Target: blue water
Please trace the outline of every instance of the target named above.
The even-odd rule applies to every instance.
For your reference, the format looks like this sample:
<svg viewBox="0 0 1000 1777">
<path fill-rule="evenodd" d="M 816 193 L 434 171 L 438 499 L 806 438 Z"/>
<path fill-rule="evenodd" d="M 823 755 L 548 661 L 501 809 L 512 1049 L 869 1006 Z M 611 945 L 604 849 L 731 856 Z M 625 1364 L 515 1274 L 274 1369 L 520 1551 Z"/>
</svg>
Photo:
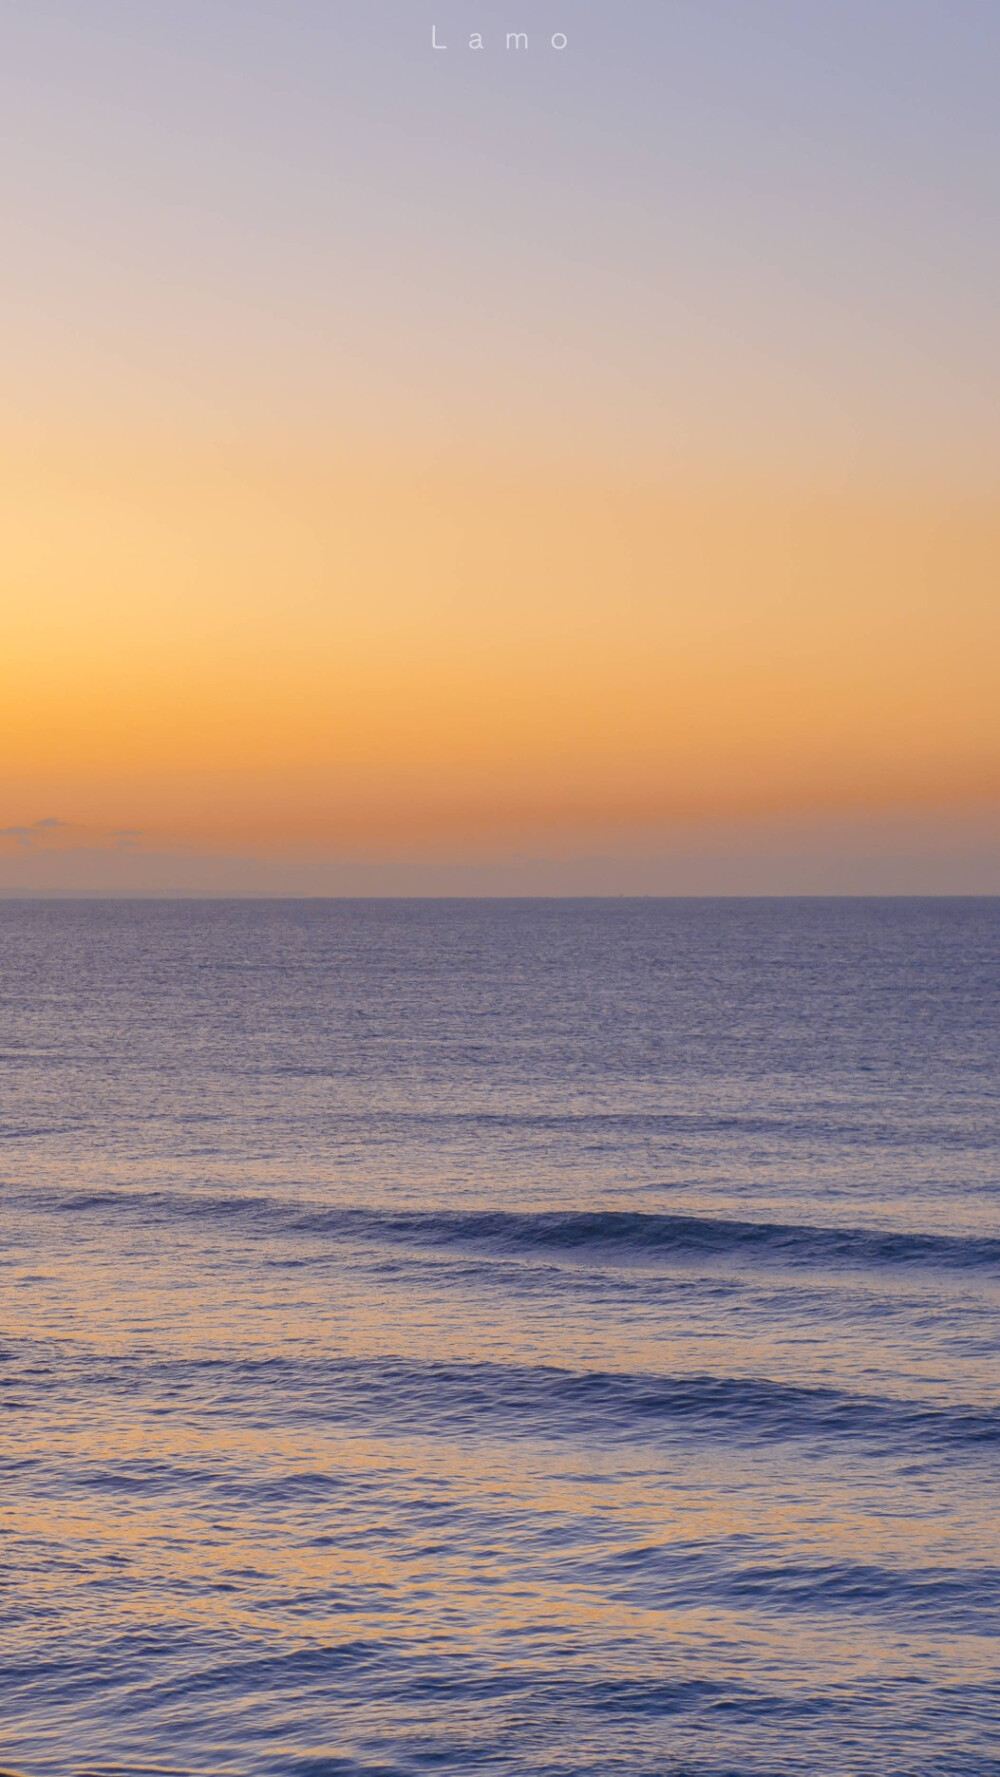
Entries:
<svg viewBox="0 0 1000 1777">
<path fill-rule="evenodd" d="M 0 1766 L 33 1777 L 121 1773 L 310 1777 L 481 1771 L 503 1777 L 985 1777 L 1000 1772 L 1000 1194 L 998 1190 L 1000 902 L 0 903 L 3 1638 Z"/>
</svg>

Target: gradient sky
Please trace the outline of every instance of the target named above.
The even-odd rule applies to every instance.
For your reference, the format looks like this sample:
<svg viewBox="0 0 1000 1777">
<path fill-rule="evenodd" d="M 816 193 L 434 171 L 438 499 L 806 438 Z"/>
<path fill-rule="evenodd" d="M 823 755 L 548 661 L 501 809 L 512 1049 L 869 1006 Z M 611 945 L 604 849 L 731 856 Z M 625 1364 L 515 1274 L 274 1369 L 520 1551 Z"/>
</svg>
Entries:
<svg viewBox="0 0 1000 1777">
<path fill-rule="evenodd" d="M 0 707 L 0 889 L 208 892 L 1000 890 L 1000 357 L 996 317 L 1000 295 L 1000 8 L 985 0 L 250 0 L 0 0 L 0 433 L 3 618 Z M 504 49 L 507 30 L 531 33 L 528 52 Z"/>
</svg>

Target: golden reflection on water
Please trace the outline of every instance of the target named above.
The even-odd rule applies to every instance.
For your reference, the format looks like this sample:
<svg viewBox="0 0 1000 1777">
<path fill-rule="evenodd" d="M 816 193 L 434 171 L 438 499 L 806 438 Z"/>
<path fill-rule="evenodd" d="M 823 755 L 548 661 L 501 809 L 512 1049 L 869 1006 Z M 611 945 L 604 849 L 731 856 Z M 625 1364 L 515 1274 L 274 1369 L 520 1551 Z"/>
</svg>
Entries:
<svg viewBox="0 0 1000 1777">
<path fill-rule="evenodd" d="M 997 1258 L 989 1243 L 995 1032 L 988 984 L 996 917 L 991 908 L 636 907 L 614 908 L 234 907 L 15 911 L 0 932 L 11 1112 L 0 1263 L 0 1378 L 5 1464 L 0 1514 L 11 1593 L 11 1757 L 34 1777 L 65 1777 L 68 1756 L 105 1777 L 133 1777 L 162 1758 L 207 1777 L 327 1777 L 315 1771 L 497 1767 L 501 1777 L 694 1770 L 757 1777 L 861 1777 L 898 1770 L 978 1777 L 987 1765 L 1000 1536 L 994 1502 Z M 693 1243 L 678 1236 L 677 1215 L 697 1218 Z"/>
</svg>

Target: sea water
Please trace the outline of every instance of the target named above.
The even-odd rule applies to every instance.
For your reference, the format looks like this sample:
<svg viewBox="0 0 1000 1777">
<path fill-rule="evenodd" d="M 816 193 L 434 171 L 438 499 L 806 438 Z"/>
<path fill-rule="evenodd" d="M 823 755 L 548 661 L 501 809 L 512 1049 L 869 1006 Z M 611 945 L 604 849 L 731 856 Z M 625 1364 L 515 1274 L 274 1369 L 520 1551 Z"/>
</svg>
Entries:
<svg viewBox="0 0 1000 1777">
<path fill-rule="evenodd" d="M 1000 1395 L 998 1146 L 1000 903 L 985 901 L 558 902 L 0 903 L 3 1626 L 0 1765 L 31 1777 L 152 1772 L 214 1777 L 318 1777 L 463 1771 L 509 1777 L 983 1777 L 1000 1771 Z"/>
</svg>

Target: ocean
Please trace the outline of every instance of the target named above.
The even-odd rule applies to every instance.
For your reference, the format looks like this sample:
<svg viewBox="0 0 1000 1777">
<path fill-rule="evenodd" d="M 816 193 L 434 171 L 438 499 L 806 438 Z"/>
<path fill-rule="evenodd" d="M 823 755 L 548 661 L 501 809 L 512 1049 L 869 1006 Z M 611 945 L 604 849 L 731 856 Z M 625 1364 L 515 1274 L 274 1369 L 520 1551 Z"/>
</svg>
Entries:
<svg viewBox="0 0 1000 1777">
<path fill-rule="evenodd" d="M 1000 1192 L 1000 901 L 740 901 L 0 902 L 2 1601 L 0 1766 L 25 1777 L 399 1777 L 436 1772 L 545 1777 L 984 1777 L 1000 1772 Z"/>
</svg>

